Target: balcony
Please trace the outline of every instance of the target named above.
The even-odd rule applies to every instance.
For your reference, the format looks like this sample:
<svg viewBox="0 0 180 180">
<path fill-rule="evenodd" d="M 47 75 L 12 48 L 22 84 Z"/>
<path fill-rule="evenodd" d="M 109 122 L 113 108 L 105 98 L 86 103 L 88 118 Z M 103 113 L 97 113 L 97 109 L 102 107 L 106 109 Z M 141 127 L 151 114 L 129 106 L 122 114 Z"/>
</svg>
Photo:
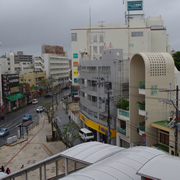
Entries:
<svg viewBox="0 0 180 180">
<path fill-rule="evenodd" d="M 139 115 L 145 116 L 145 102 L 141 103 L 138 103 Z"/>
<path fill-rule="evenodd" d="M 118 118 L 124 120 L 129 120 L 129 111 L 127 111 L 122 109 L 118 109 Z"/>
<path fill-rule="evenodd" d="M 139 94 L 145 95 L 145 81 L 141 82 L 140 81 L 138 85 L 139 89 Z"/>
<path fill-rule="evenodd" d="M 140 135 L 145 134 L 145 122 L 141 122 L 138 124 L 139 134 Z"/>
<path fill-rule="evenodd" d="M 120 128 L 122 127 L 117 127 L 117 131 L 122 134 L 125 135 L 126 135 L 126 129 Z"/>
</svg>

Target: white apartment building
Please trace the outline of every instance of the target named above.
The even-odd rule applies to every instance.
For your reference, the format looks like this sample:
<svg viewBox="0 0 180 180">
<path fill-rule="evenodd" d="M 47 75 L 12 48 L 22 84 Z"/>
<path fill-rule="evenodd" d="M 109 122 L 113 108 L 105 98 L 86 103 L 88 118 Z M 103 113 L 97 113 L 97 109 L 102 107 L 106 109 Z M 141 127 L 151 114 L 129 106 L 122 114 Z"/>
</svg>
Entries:
<svg viewBox="0 0 180 180">
<path fill-rule="evenodd" d="M 79 74 L 77 69 L 82 52 L 87 55 L 87 60 L 96 60 L 101 59 L 102 55 L 102 50 L 107 49 L 115 48 L 119 49 L 123 49 L 123 55 L 124 59 L 128 59 L 130 60 L 133 55 L 137 52 L 170 52 L 170 48 L 168 39 L 168 35 L 165 27 L 164 22 L 161 16 L 155 17 L 149 17 L 145 18 L 143 15 L 139 17 L 133 16 L 129 19 L 127 18 L 125 25 L 112 24 L 94 25 L 88 26 L 90 25 L 86 25 L 81 29 L 71 29 L 71 42 L 72 64 L 72 86 L 78 86 L 78 82 Z"/>
<path fill-rule="evenodd" d="M 175 76 L 175 72 L 174 61 L 172 57 L 169 53 L 136 53 L 132 58 L 130 62 L 129 90 L 129 112 L 122 109 L 118 109 L 117 114 L 117 134 L 116 138 L 118 146 L 128 147 L 136 145 L 151 146 L 161 149 L 161 148 L 168 152 L 173 150 L 169 148 L 170 142 L 170 138 L 171 140 L 169 127 L 170 121 L 174 116 L 175 107 L 167 100 L 174 100 L 174 91 L 169 91 L 174 89 Z"/>
<path fill-rule="evenodd" d="M 46 71 L 46 78 L 51 77 L 57 80 L 56 82 L 56 86 L 57 85 L 61 84 L 64 88 L 65 87 L 69 86 L 69 60 L 66 52 L 65 55 L 59 54 L 53 54 L 45 53 L 41 55 L 43 56 L 35 56 L 34 59 L 34 66 L 35 70 L 41 70 Z"/>
<path fill-rule="evenodd" d="M 32 72 L 33 66 L 33 56 L 31 55 L 24 55 L 22 51 L 18 51 L 17 53 L 6 53 L 6 56 L 0 58 L 1 68 L 2 74 L 6 74 L 23 73 L 27 73 L 31 70 Z"/>
</svg>

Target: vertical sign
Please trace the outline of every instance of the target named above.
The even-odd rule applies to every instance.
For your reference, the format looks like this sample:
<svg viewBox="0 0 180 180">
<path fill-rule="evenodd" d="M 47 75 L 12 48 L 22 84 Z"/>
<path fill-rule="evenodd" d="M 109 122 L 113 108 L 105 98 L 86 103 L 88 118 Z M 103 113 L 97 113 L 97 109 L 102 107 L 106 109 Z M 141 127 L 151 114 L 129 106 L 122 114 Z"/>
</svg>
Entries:
<svg viewBox="0 0 180 180">
<path fill-rule="evenodd" d="M 143 146 L 147 146 L 145 144 L 145 134 L 141 135 L 143 136 Z"/>
</svg>

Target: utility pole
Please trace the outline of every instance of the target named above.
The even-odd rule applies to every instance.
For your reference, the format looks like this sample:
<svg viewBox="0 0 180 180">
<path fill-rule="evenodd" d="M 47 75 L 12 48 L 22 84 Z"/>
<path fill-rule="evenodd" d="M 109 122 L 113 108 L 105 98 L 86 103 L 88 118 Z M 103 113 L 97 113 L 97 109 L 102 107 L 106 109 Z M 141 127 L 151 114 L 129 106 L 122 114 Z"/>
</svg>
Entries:
<svg viewBox="0 0 180 180">
<path fill-rule="evenodd" d="M 110 92 L 109 87 L 109 82 L 107 85 L 107 90 L 108 96 L 107 100 L 108 104 L 108 118 L 107 122 L 108 126 L 108 144 L 111 144 L 111 138 L 110 125 L 110 94 L 109 96 Z"/>
<path fill-rule="evenodd" d="M 179 123 L 179 117 L 178 102 L 178 86 L 176 86 L 176 108 L 177 106 L 176 111 L 176 123 L 175 138 L 175 156 L 178 156 L 178 130 L 177 123 Z"/>
</svg>

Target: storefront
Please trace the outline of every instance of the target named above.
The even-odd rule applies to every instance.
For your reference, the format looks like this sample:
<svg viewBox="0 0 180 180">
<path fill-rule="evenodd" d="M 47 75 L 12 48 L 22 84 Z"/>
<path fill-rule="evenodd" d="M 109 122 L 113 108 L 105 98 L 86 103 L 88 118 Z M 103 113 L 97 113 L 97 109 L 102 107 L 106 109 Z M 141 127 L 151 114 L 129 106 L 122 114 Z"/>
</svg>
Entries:
<svg viewBox="0 0 180 180">
<path fill-rule="evenodd" d="M 97 123 L 90 120 L 81 113 L 80 114 L 80 118 L 85 125 L 93 132 L 97 132 L 93 135 L 95 135 L 95 138 L 97 141 L 101 141 L 106 143 L 107 142 L 108 128 Z M 118 131 L 114 130 L 110 130 L 111 132 L 111 138 L 116 138 L 116 132 Z"/>
</svg>

